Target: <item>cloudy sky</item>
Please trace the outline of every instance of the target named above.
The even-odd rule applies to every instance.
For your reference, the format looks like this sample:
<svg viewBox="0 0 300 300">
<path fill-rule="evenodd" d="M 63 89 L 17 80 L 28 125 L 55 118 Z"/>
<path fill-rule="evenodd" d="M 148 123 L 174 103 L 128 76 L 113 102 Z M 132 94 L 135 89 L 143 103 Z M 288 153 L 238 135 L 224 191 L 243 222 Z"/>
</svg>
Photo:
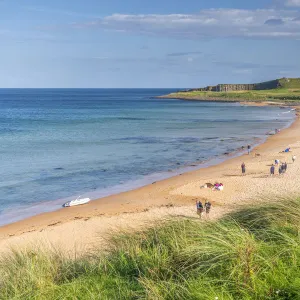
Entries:
<svg viewBox="0 0 300 300">
<path fill-rule="evenodd" d="M 300 0 L 157 0 L 148 1 L 144 0 L 54 0 L 50 1 L 38 0 L 0 0 L 0 87 L 78 87 L 120 88 L 165 87 L 194 87 L 222 83 L 249 83 L 283 77 L 300 77 Z"/>
</svg>

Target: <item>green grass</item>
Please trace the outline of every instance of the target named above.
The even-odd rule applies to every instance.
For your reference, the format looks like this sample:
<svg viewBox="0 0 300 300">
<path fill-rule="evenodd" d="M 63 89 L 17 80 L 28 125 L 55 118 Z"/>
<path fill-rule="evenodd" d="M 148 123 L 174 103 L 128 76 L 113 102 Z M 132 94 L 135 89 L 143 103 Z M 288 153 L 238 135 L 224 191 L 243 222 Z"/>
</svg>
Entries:
<svg viewBox="0 0 300 300">
<path fill-rule="evenodd" d="M 279 89 L 263 90 L 244 91 L 228 92 L 203 92 L 199 91 L 183 92 L 173 93 L 166 96 L 169 98 L 198 99 L 201 100 L 209 100 L 242 101 L 240 102 L 247 101 L 269 101 L 292 102 L 290 103 L 296 102 L 300 102 L 300 89 L 284 88 L 277 88 Z"/>
<path fill-rule="evenodd" d="M 279 83 L 283 88 L 294 89 L 300 89 L 300 78 L 280 78 L 282 79 L 278 79 Z"/>
<path fill-rule="evenodd" d="M 75 260 L 66 258 L 59 253 L 37 250 L 29 252 L 15 252 L 2 259 L 0 263 L 0 299 L 171 299 L 300 299 L 300 200 L 284 200 L 276 204 L 262 205 L 241 210 L 215 222 L 201 222 L 196 219 L 172 219 L 142 232 L 131 234 L 121 234 L 110 237 L 110 248 L 104 253 L 100 251 Z"/>
</svg>

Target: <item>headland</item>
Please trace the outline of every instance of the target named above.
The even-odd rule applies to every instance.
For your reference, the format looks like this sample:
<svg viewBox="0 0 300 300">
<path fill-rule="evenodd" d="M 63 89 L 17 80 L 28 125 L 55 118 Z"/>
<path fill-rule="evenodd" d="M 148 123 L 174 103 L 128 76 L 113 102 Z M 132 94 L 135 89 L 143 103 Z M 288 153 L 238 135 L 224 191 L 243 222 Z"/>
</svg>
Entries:
<svg viewBox="0 0 300 300">
<path fill-rule="evenodd" d="M 283 78 L 265 82 L 250 84 L 221 84 L 199 88 L 184 90 L 166 95 L 159 96 L 158 98 L 176 99 L 187 100 L 210 101 L 233 102 L 238 102 L 251 105 L 251 103 L 265 105 L 300 105 L 300 78 Z"/>
</svg>

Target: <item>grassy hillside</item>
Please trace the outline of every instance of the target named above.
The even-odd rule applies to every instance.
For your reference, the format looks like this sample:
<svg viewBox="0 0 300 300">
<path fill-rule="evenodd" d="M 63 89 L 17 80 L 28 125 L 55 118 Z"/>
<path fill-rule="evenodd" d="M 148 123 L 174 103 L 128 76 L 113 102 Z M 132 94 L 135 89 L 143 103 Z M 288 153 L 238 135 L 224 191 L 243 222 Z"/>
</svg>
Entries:
<svg viewBox="0 0 300 300">
<path fill-rule="evenodd" d="M 49 253 L 36 250 L 24 253 L 17 252 L 2 259 L 0 263 L 0 299 L 144 299 L 210 299 L 300 299 L 300 200 L 288 201 L 277 204 L 250 208 L 239 211 L 216 222 L 201 222 L 197 220 L 178 219 L 164 223 L 140 233 L 111 236 L 110 247 L 106 253 L 96 252 L 92 255 L 74 260 L 67 259 L 58 253 Z"/>
<path fill-rule="evenodd" d="M 278 80 L 280 85 L 281 85 L 282 88 L 291 89 L 300 89 L 300 78 L 283 78 Z"/>
<path fill-rule="evenodd" d="M 244 91 L 226 92 L 203 92 L 199 91 L 183 92 L 179 92 L 170 94 L 162 97 L 164 98 L 188 99 L 193 100 L 200 100 L 231 101 L 247 102 L 248 101 L 259 101 L 257 102 L 265 101 L 269 101 L 282 102 L 294 104 L 300 103 L 300 89 L 284 88 L 277 88 L 279 89 L 263 90 Z M 293 85 L 297 83 L 295 83 L 288 83 Z"/>
</svg>

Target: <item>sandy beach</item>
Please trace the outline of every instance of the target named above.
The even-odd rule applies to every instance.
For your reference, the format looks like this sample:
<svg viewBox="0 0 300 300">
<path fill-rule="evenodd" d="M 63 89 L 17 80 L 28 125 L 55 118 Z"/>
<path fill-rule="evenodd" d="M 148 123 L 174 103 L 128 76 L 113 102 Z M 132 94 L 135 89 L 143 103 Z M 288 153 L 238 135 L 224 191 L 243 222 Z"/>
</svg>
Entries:
<svg viewBox="0 0 300 300">
<path fill-rule="evenodd" d="M 298 175 L 300 171 L 300 121 L 298 117 L 296 121 L 288 128 L 275 135 L 269 137 L 265 143 L 253 149 L 250 155 L 231 158 L 218 165 L 186 173 L 131 191 L 96 200 L 84 206 L 63 209 L 54 212 L 41 214 L 0 228 L 0 253 L 6 252 L 11 248 L 25 248 L 35 247 L 39 244 L 61 249 L 72 255 L 79 255 L 100 245 L 105 245 L 105 237 L 115 231 L 122 229 L 135 230 L 150 226 L 160 220 L 173 216 L 184 216 L 197 219 L 195 208 L 195 200 L 211 200 L 213 207 L 209 219 L 215 219 L 232 210 L 255 201 L 273 201 L 273 196 L 282 197 L 300 195 L 300 179 Z M 274 177 L 269 176 L 270 167 L 275 159 L 288 163 L 287 173 L 282 176 L 278 176 L 278 167 Z M 199 188 L 207 182 L 211 183 L 220 182 L 224 183 L 224 190 L 220 192 Z M 241 165 L 243 161 L 246 165 L 246 176 L 241 175 Z M 278 153 L 290 146 L 292 153 Z M 299 158 L 295 163 L 291 163 L 293 154 Z"/>
</svg>

